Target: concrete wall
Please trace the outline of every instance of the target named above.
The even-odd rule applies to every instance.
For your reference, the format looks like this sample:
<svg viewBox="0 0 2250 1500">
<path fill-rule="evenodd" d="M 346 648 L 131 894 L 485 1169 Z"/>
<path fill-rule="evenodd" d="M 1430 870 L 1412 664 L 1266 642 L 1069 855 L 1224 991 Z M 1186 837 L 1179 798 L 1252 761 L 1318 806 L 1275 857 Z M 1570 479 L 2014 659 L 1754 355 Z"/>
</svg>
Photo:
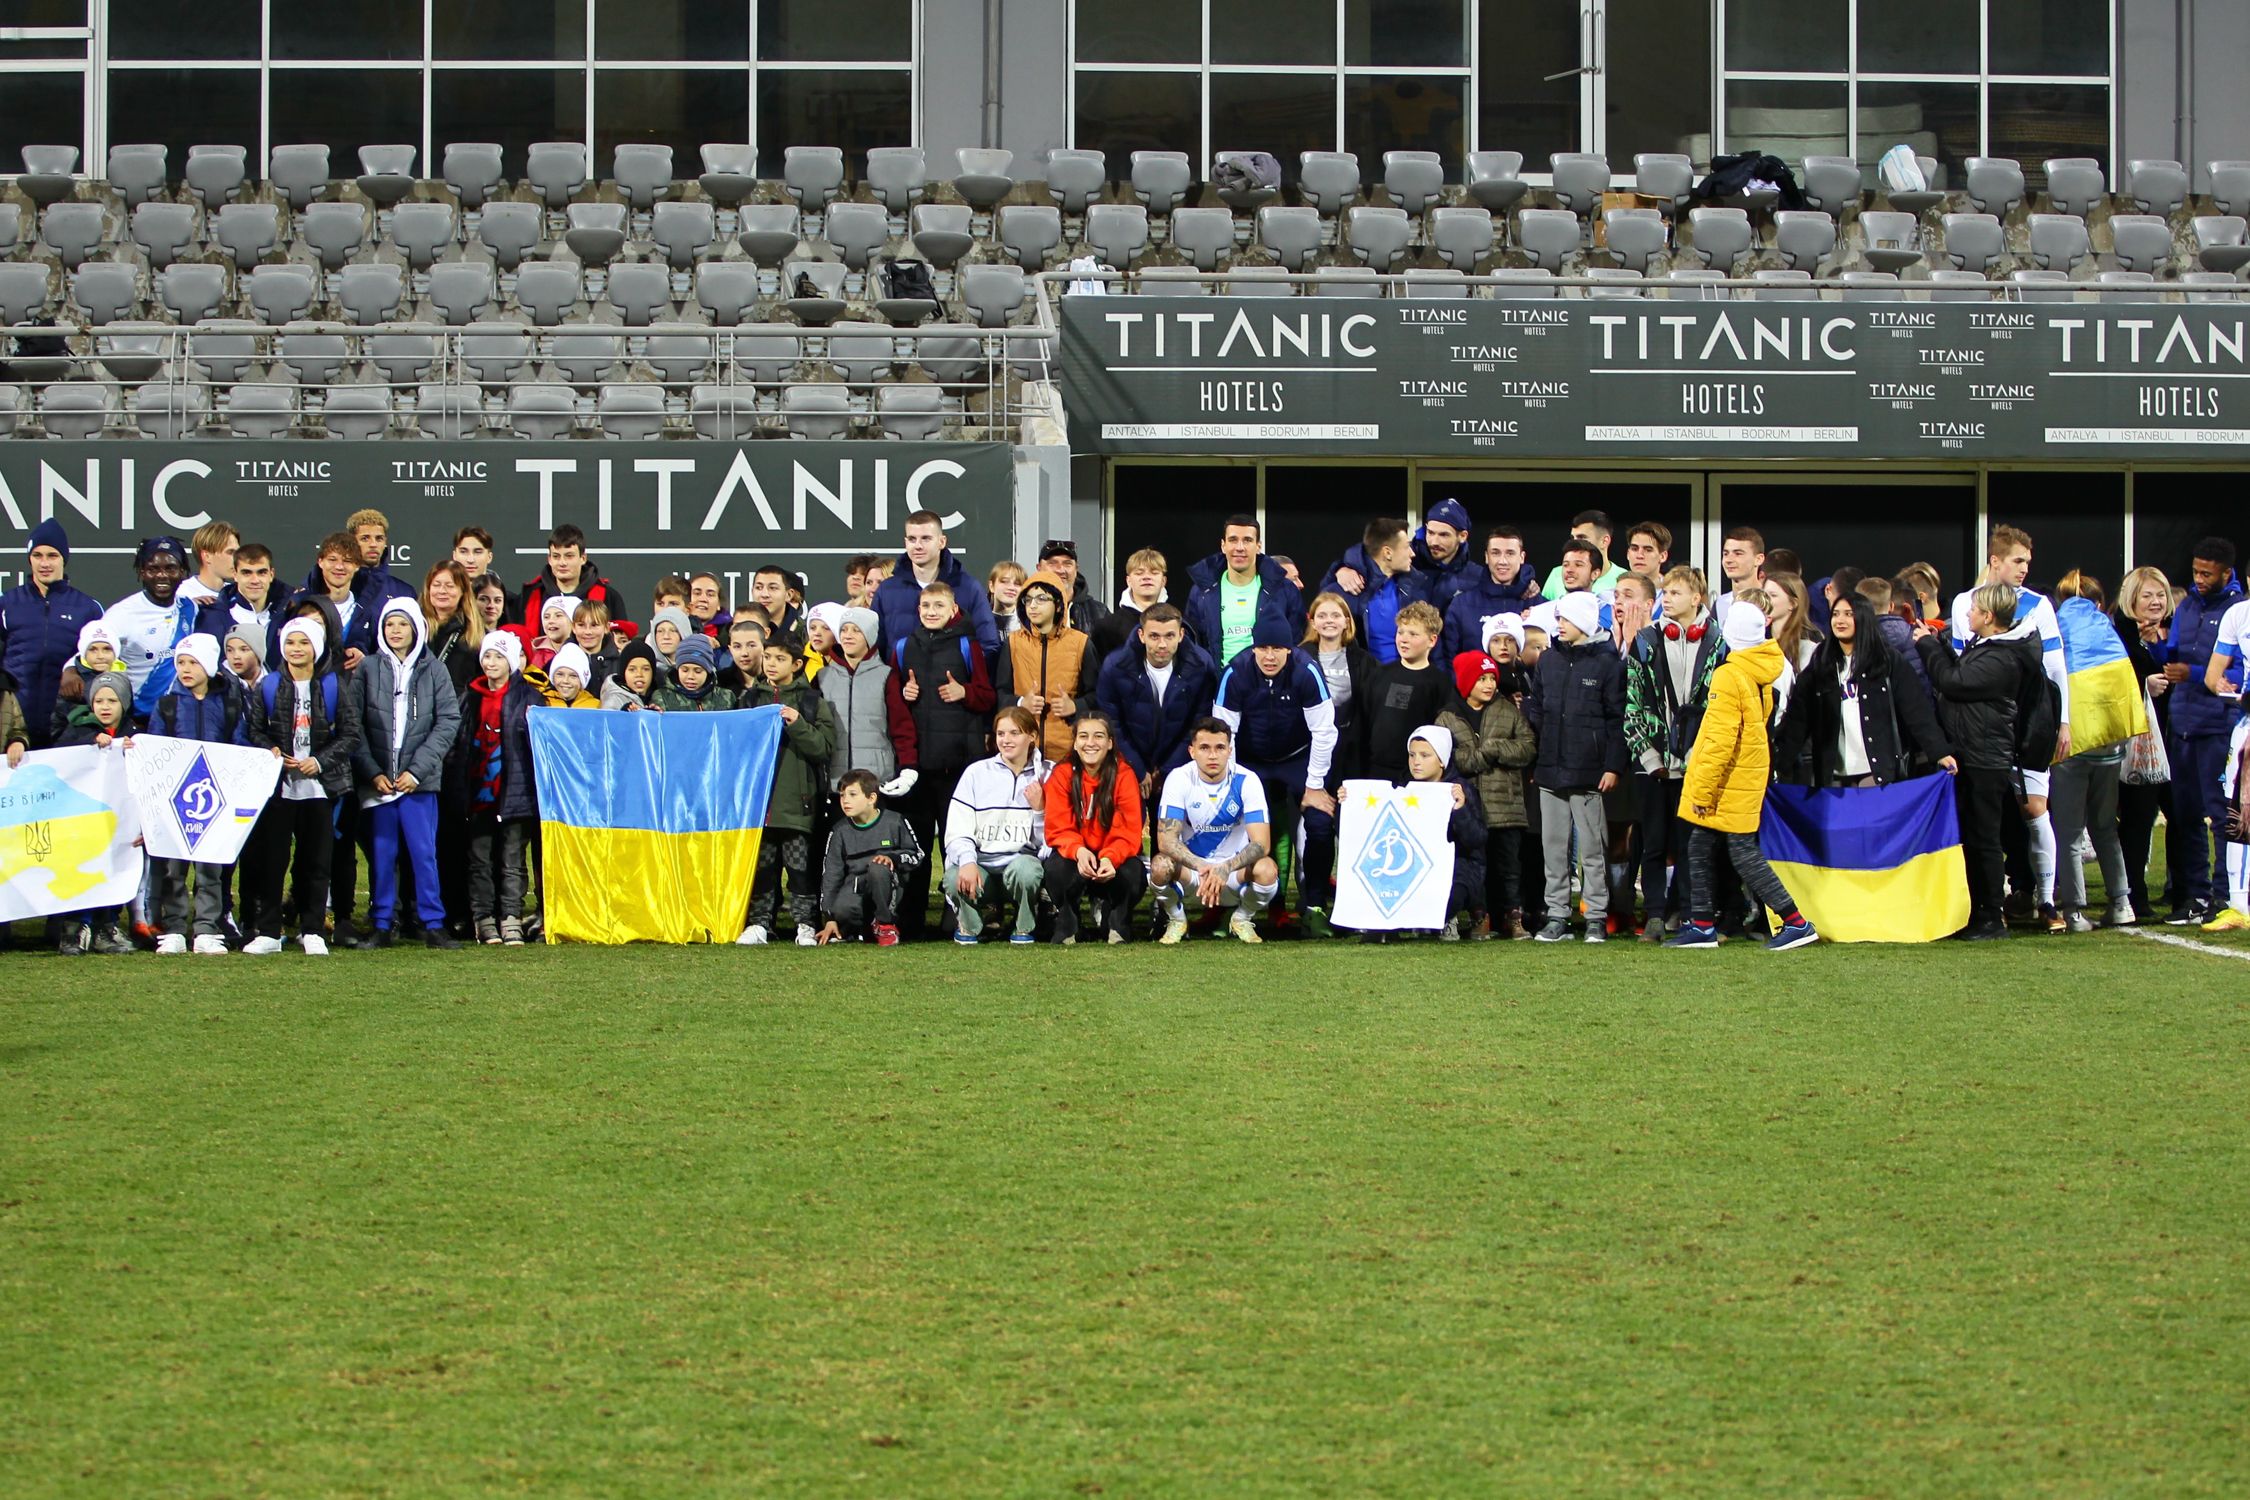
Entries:
<svg viewBox="0 0 2250 1500">
<path fill-rule="evenodd" d="M 2241 0 L 2119 0 L 2118 48 L 2120 80 L 2117 160 L 2121 164 L 2136 158 L 2177 158 L 2192 166 L 2198 191 L 2208 186 L 2207 162 L 2212 159 L 2250 159 L 2250 91 L 2242 87 L 2243 68 L 2250 63 L 2250 5 Z M 2183 73 L 2183 54 L 2194 60 Z"/>
<path fill-rule="evenodd" d="M 1035 172 L 1046 152 L 1067 143 L 1067 5 L 1064 0 L 1001 0 L 1001 127 L 996 144 L 1016 152 L 1019 176 Z M 926 0 L 923 45 L 923 144 L 934 175 L 951 175 L 953 150 L 983 144 L 982 97 L 986 0 Z"/>
</svg>

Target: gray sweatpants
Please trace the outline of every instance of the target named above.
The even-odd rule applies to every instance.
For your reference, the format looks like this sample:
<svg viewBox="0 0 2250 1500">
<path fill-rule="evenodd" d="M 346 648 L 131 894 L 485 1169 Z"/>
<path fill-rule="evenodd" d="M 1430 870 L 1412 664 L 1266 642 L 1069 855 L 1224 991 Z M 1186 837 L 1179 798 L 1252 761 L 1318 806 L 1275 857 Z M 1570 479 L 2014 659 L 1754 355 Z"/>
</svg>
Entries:
<svg viewBox="0 0 2250 1500">
<path fill-rule="evenodd" d="M 1594 790 L 1559 794 L 1543 787 L 1538 791 L 1541 805 L 1540 828 L 1546 880 L 1546 913 L 1549 920 L 1567 922 L 1571 913 L 1570 889 L 1572 840 L 1575 836 L 1588 924 L 1606 922 L 1609 900 L 1606 814 L 1602 795 Z"/>
<path fill-rule="evenodd" d="M 2056 848 L 2056 905 L 2065 912 L 2082 909 L 2087 903 L 2084 867 L 2073 848 L 2081 831 L 2090 834 L 2111 904 L 2127 896 L 2128 872 L 2118 831 L 2117 806 L 2123 755 L 2107 756 L 2107 751 L 2069 756 L 2051 767 L 2049 805 Z"/>
<path fill-rule="evenodd" d="M 229 865 L 197 864 L 181 859 L 153 858 L 148 861 L 158 919 L 168 935 L 191 936 L 198 937 L 220 935 L 225 889 L 233 868 Z M 191 899 L 190 880 L 194 885 Z"/>
</svg>

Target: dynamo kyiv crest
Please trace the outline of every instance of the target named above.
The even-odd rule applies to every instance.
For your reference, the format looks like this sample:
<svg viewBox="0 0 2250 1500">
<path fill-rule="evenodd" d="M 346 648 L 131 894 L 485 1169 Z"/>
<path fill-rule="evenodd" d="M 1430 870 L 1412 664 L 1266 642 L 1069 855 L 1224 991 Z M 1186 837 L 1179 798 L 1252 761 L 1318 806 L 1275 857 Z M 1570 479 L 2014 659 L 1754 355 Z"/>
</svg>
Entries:
<svg viewBox="0 0 2250 1500">
<path fill-rule="evenodd" d="M 198 752 L 183 774 L 168 804 L 183 841 L 190 851 L 194 850 L 210 827 L 217 821 L 225 800 L 204 754 Z"/>
<path fill-rule="evenodd" d="M 1406 904 L 1434 863 L 1393 803 L 1384 804 L 1354 866 L 1368 894 L 1384 916 L 1393 916 Z"/>
</svg>

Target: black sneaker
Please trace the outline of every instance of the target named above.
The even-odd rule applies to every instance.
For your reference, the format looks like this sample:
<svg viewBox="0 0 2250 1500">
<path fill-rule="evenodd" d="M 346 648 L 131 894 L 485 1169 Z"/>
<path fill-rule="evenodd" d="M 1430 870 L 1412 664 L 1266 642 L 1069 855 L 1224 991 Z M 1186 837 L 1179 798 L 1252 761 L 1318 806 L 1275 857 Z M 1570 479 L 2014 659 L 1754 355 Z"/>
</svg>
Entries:
<svg viewBox="0 0 2250 1500">
<path fill-rule="evenodd" d="M 462 944 L 441 926 L 427 927 L 423 936 L 424 944 L 430 949 L 458 949 Z"/>
<path fill-rule="evenodd" d="M 361 950 L 371 950 L 389 948 L 395 944 L 396 934 L 391 929 L 379 929 L 357 939 L 354 945 Z"/>
<path fill-rule="evenodd" d="M 2198 926 L 2211 918 L 2212 913 L 2207 902 L 2191 902 L 2175 907 L 2165 919 L 2164 925 L 2177 927 Z"/>
<path fill-rule="evenodd" d="M 337 917 L 334 921 L 329 937 L 331 944 L 338 947 L 354 945 L 360 943 L 361 935 L 351 921 L 344 917 Z"/>
</svg>

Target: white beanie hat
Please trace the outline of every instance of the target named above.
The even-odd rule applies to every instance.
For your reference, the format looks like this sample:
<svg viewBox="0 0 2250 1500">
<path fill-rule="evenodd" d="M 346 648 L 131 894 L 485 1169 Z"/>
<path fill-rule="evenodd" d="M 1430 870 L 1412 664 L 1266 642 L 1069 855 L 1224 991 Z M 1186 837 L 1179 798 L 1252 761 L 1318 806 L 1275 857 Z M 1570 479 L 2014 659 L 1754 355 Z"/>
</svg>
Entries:
<svg viewBox="0 0 2250 1500">
<path fill-rule="evenodd" d="M 1479 645 L 1489 650 L 1490 641 L 1497 635 L 1506 635 L 1513 641 L 1520 654 L 1525 644 L 1525 632 L 1523 616 L 1508 612 L 1484 617 L 1480 624 L 1481 639 Z"/>
<path fill-rule="evenodd" d="M 174 657 L 184 654 L 196 661 L 208 678 L 217 674 L 221 657 L 220 645 L 216 637 L 206 632 L 194 632 L 182 638 L 174 648 Z"/>
<path fill-rule="evenodd" d="M 576 672 L 583 687 L 590 682 L 592 676 L 591 663 L 585 651 L 573 642 L 560 647 L 549 662 L 548 669 L 550 681 L 557 670 L 570 670 Z"/>
<path fill-rule="evenodd" d="M 582 601 L 579 596 L 568 594 L 558 594 L 543 601 L 540 613 L 542 623 L 547 614 L 559 609 L 572 618 Z"/>
<path fill-rule="evenodd" d="M 79 632 L 77 648 L 81 657 L 92 644 L 100 643 L 109 645 L 114 652 L 119 646 L 114 628 L 104 620 L 96 619 L 86 623 Z"/>
<path fill-rule="evenodd" d="M 326 643 L 325 629 L 319 620 L 308 616 L 291 619 L 284 623 L 277 638 L 277 644 L 293 634 L 304 636 L 312 645 L 316 660 L 325 649 Z"/>
<path fill-rule="evenodd" d="M 511 671 L 521 670 L 523 663 L 523 649 L 520 639 L 510 631 L 496 630 L 485 635 L 479 654 L 481 657 L 497 654 L 507 659 Z"/>
<path fill-rule="evenodd" d="M 840 626 L 844 616 L 844 605 L 832 602 L 825 602 L 811 606 L 806 612 L 807 619 L 820 622 L 834 635 Z M 872 633 L 868 636 L 872 642 Z"/>
<path fill-rule="evenodd" d="M 1522 617 L 1521 624 L 1527 633 L 1531 630 L 1538 630 L 1552 639 L 1555 634 L 1558 621 L 1556 605 L 1550 602 L 1544 602 L 1535 606 Z"/>
<path fill-rule="evenodd" d="M 1419 740 L 1426 742 L 1438 756 L 1442 766 L 1450 767 L 1454 743 L 1452 732 L 1440 725 L 1430 724 L 1415 729 L 1410 736 L 1410 741 Z"/>
<path fill-rule="evenodd" d="M 1589 591 L 1578 590 L 1568 593 L 1553 603 L 1558 617 L 1574 625 L 1584 634 L 1590 636 L 1601 630 L 1601 601 Z"/>
<path fill-rule="evenodd" d="M 1722 628 L 1722 636 L 1730 650 L 1747 649 L 1767 639 L 1768 627 L 1763 612 L 1753 604 L 1738 604 L 1727 610 Z"/>
</svg>

